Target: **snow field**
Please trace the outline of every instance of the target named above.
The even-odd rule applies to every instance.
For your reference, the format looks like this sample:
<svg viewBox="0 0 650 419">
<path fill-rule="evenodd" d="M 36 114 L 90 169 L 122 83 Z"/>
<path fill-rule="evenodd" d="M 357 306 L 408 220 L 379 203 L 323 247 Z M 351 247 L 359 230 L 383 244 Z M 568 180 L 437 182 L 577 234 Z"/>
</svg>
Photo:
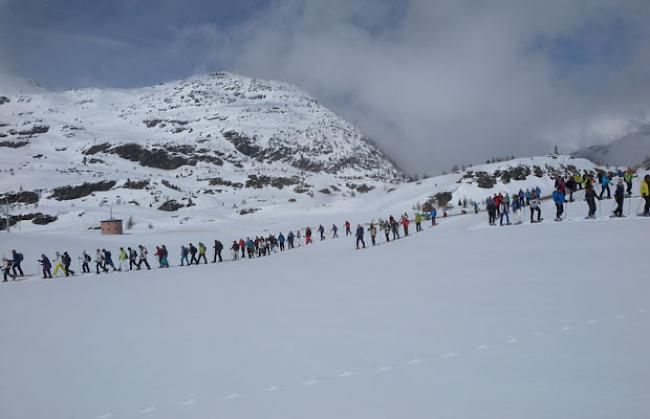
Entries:
<svg viewBox="0 0 650 419">
<path fill-rule="evenodd" d="M 216 417 L 319 418 L 471 417 L 476 418 L 644 418 L 650 407 L 646 391 L 650 386 L 648 310 L 650 306 L 646 250 L 647 220 L 639 218 L 556 223 L 488 228 L 485 214 L 441 219 L 441 225 L 395 243 L 356 252 L 353 239 L 330 240 L 284 254 L 247 262 L 107 275 L 50 281 L 30 280 L 0 288 L 0 305 L 3 309 L 0 402 L 3 417 L 19 418 L 212 418 Z M 88 238 L 60 233 L 57 245 L 76 249 Z M 21 244 L 36 247 L 52 236 L 31 234 L 14 235 Z M 140 243 L 161 238 L 132 237 Z M 547 203 L 542 210 L 545 217 L 553 210 Z M 179 232 L 168 239 L 182 240 Z"/>
</svg>

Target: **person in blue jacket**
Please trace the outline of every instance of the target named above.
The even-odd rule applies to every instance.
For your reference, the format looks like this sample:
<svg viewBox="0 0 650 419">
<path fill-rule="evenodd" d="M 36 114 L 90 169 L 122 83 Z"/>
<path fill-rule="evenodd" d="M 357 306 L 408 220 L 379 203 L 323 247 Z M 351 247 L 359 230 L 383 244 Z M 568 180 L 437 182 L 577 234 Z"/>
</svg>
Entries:
<svg viewBox="0 0 650 419">
<path fill-rule="evenodd" d="M 608 175 L 609 174 L 603 174 L 601 178 L 601 191 L 598 199 L 602 199 L 603 197 L 604 192 L 607 191 L 607 199 L 611 199 L 611 194 L 609 186 L 610 184 L 610 179 Z"/>
<path fill-rule="evenodd" d="M 559 190 L 555 190 L 552 195 L 552 198 L 556 206 L 556 216 L 555 220 L 557 221 L 561 221 L 564 210 L 565 197 L 564 193 Z"/>
<path fill-rule="evenodd" d="M 181 266 L 189 266 L 190 264 L 189 257 L 188 259 L 189 253 L 189 249 L 187 246 L 183 245 L 181 245 Z"/>
<path fill-rule="evenodd" d="M 285 236 L 281 233 L 279 233 L 278 238 L 278 242 L 280 250 L 280 251 L 284 251 L 285 247 Z"/>
<path fill-rule="evenodd" d="M 432 207 L 431 212 L 430 210 L 430 215 L 432 223 L 432 226 L 435 226 L 436 224 L 436 220 L 437 212 L 435 207 Z"/>
</svg>

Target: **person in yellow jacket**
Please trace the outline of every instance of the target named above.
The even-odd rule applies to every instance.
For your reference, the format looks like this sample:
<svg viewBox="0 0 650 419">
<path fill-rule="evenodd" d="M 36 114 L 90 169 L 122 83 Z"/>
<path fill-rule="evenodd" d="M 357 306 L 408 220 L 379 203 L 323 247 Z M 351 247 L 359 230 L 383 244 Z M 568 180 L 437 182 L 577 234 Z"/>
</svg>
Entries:
<svg viewBox="0 0 650 419">
<path fill-rule="evenodd" d="M 415 218 L 416 228 L 416 232 L 418 232 L 422 231 L 421 223 L 422 223 L 423 218 L 421 214 L 420 213 L 416 213 Z"/>
<path fill-rule="evenodd" d="M 641 182 L 640 188 L 640 192 L 641 196 L 645 201 L 644 211 L 641 215 L 648 217 L 650 216 L 650 175 L 645 175 Z"/>
<path fill-rule="evenodd" d="M 128 255 L 126 251 L 123 247 L 120 247 L 118 258 L 119 264 L 119 269 L 117 270 L 121 271 L 126 270 L 127 264 L 128 259 L 129 259 Z"/>
<path fill-rule="evenodd" d="M 206 245 L 199 241 L 198 250 L 199 255 L 197 264 L 200 264 L 201 259 L 203 259 L 206 265 L 208 262 L 207 263 L 206 252 L 207 250 Z"/>
<path fill-rule="evenodd" d="M 635 175 L 634 171 L 630 168 L 624 174 L 624 180 L 627 186 L 627 190 L 626 192 L 628 196 L 632 194 L 633 180 L 633 179 Z"/>
<path fill-rule="evenodd" d="M 65 271 L 63 266 L 62 259 L 62 255 L 57 251 L 55 255 L 55 263 L 53 271 L 53 274 L 55 277 L 60 269 L 63 273 Z"/>
<path fill-rule="evenodd" d="M 574 181 L 576 185 L 579 189 L 582 189 L 583 187 L 583 177 L 580 173 L 576 173 L 574 176 Z"/>
</svg>

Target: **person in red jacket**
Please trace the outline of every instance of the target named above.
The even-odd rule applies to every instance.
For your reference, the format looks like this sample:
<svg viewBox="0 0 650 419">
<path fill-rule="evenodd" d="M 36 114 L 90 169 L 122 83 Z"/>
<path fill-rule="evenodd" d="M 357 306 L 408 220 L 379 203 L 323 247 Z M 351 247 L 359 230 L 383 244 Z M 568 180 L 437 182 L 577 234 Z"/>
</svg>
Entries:
<svg viewBox="0 0 650 419">
<path fill-rule="evenodd" d="M 347 236 L 351 234 L 351 226 L 350 222 L 346 220 L 344 226 L 345 224 L 345 228 L 346 236 Z"/>
<path fill-rule="evenodd" d="M 406 213 L 401 217 L 401 222 L 403 226 L 405 236 L 408 236 L 408 227 L 410 222 Z"/>
<path fill-rule="evenodd" d="M 312 243 L 311 234 L 312 236 L 311 228 L 309 227 L 307 227 L 305 233 L 305 244 L 307 245 L 311 243 Z"/>
<path fill-rule="evenodd" d="M 243 261 L 245 257 L 245 252 L 246 242 L 242 239 L 240 239 L 239 244 L 238 242 L 241 253 L 241 257 Z"/>
<path fill-rule="evenodd" d="M 495 193 L 494 202 L 496 206 L 497 216 L 501 215 L 500 214 L 500 211 L 501 203 L 503 200 L 503 196 L 500 192 L 497 196 Z"/>
</svg>

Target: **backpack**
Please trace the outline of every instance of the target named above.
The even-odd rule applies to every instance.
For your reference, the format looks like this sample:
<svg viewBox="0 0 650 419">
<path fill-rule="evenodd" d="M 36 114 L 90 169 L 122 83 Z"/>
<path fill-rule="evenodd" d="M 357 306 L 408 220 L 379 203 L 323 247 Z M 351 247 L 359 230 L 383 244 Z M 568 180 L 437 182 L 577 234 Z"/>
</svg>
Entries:
<svg viewBox="0 0 650 419">
<path fill-rule="evenodd" d="M 21 253 L 17 253 L 16 256 L 17 262 L 19 263 L 23 261 L 23 254 Z"/>
</svg>

